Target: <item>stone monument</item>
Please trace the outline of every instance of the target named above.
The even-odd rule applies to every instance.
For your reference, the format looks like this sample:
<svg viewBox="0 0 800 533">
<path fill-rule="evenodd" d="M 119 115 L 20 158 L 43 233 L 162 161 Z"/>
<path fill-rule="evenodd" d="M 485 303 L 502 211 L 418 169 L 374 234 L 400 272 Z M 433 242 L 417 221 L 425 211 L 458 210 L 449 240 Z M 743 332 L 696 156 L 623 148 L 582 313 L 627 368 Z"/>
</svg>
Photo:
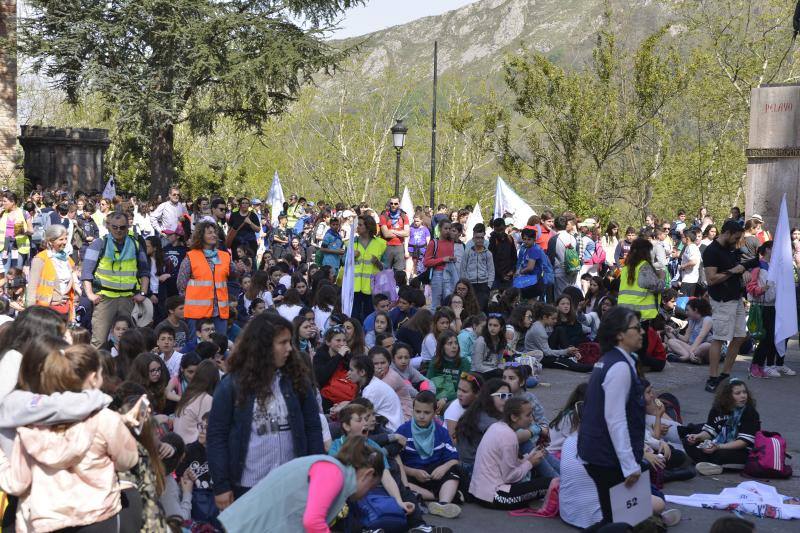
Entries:
<svg viewBox="0 0 800 533">
<path fill-rule="evenodd" d="M 5 53 L 3 43 L 6 39 L 13 40 L 16 17 L 16 0 L 0 0 L 0 186 L 9 187 L 11 179 L 15 176 L 16 143 L 17 129 L 17 89 L 16 85 L 17 67 L 15 54 Z"/>
<path fill-rule="evenodd" d="M 54 188 L 64 185 L 71 191 L 81 190 L 86 192 L 94 190 L 102 191 L 104 186 L 104 155 L 110 144 L 108 130 L 102 129 L 74 128 L 62 128 L 22 125 L 19 141 L 25 151 L 24 164 L 24 172 L 29 187 L 40 185 L 45 188 Z"/>
<path fill-rule="evenodd" d="M 748 159 L 745 215 L 759 214 L 764 218 L 767 229 L 774 232 L 783 194 L 787 194 L 787 208 L 791 227 L 798 226 L 800 211 L 800 84 L 778 84 L 774 85 L 763 85 L 751 91 L 749 142 L 746 154 Z"/>
</svg>

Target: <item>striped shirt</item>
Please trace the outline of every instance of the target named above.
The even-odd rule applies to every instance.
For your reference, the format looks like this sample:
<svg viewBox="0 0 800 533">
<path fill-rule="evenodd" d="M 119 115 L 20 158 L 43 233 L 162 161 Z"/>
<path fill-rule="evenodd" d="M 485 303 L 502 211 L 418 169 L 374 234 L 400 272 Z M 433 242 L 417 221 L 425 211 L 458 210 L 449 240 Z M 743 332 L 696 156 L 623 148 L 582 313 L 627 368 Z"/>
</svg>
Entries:
<svg viewBox="0 0 800 533">
<path fill-rule="evenodd" d="M 602 513 L 596 487 L 578 454 L 577 448 L 578 434 L 573 432 L 564 442 L 561 450 L 559 501 L 559 513 L 562 520 L 568 524 L 580 528 L 587 528 L 598 522 L 602 521 Z"/>
<path fill-rule="evenodd" d="M 253 486 L 266 476 L 274 469 L 290 461 L 295 458 L 291 428 L 289 422 L 289 412 L 279 385 L 280 377 L 280 372 L 276 372 L 272 382 L 271 393 L 266 404 L 261 406 L 255 398 L 251 431 L 246 458 L 241 479 L 241 486 L 248 488 Z"/>
</svg>

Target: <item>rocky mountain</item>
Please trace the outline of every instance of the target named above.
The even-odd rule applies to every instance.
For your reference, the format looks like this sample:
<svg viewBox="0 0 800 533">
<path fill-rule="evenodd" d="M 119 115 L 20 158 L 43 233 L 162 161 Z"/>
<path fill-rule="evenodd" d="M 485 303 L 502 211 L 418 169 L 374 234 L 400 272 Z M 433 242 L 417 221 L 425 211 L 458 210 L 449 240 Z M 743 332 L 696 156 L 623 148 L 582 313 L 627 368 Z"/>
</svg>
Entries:
<svg viewBox="0 0 800 533">
<path fill-rule="evenodd" d="M 595 33 L 601 23 L 604 10 L 609 7 L 613 10 L 627 39 L 637 41 L 664 22 L 667 12 L 663 1 L 655 0 L 480 0 L 461 8 L 436 16 L 422 18 L 415 21 L 344 41 L 345 44 L 361 43 L 360 74 L 373 79 L 387 69 L 393 69 L 401 73 L 430 72 L 434 39 L 439 41 L 439 73 L 457 72 L 461 75 L 485 76 L 500 72 L 504 55 L 519 51 L 523 46 L 541 53 L 563 65 L 579 66 L 585 62 L 594 43 Z"/>
</svg>

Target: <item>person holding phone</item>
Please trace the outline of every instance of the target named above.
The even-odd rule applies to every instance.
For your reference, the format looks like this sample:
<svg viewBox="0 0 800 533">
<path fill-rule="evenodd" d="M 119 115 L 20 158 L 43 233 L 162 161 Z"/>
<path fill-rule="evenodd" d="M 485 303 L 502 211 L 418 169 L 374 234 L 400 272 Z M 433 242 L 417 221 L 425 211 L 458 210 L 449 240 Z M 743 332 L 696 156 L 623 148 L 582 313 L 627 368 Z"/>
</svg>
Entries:
<svg viewBox="0 0 800 533">
<path fill-rule="evenodd" d="M 537 446 L 534 450 L 520 458 L 519 439 L 516 431 L 527 430 L 533 423 L 533 406 L 527 399 L 516 397 L 506 399 L 503 411 L 503 420 L 492 424 L 483 436 L 477 450 L 469 491 L 477 500 L 480 505 L 495 509 L 519 509 L 528 507 L 532 500 L 544 497 L 550 484 L 551 478 L 535 472 L 547 453 L 542 446 Z M 529 480 L 525 479 L 534 471 Z"/>
<path fill-rule="evenodd" d="M 641 349 L 643 332 L 639 313 L 626 307 L 617 306 L 604 315 L 597 336 L 604 354 L 593 370 L 588 384 L 578 440 L 578 453 L 585 463 L 586 470 L 594 482 L 598 493 L 604 523 L 612 523 L 611 488 L 623 482 L 628 487 L 632 487 L 642 474 L 641 464 L 644 454 L 645 414 L 644 385 L 637 374 L 634 354 Z"/>
</svg>

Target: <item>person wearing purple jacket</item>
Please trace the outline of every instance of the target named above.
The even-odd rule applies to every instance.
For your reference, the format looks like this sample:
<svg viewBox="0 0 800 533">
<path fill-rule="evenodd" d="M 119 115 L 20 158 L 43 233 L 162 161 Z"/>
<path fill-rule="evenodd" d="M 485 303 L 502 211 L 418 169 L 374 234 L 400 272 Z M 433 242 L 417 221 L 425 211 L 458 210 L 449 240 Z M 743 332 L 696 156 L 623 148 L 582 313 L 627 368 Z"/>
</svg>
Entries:
<svg viewBox="0 0 800 533">
<path fill-rule="evenodd" d="M 413 275 L 417 275 L 424 271 L 421 260 L 424 256 L 426 251 L 427 245 L 431 237 L 430 230 L 422 222 L 420 215 L 414 215 L 413 222 L 409 229 L 408 252 L 412 259 L 413 263 Z"/>
</svg>

